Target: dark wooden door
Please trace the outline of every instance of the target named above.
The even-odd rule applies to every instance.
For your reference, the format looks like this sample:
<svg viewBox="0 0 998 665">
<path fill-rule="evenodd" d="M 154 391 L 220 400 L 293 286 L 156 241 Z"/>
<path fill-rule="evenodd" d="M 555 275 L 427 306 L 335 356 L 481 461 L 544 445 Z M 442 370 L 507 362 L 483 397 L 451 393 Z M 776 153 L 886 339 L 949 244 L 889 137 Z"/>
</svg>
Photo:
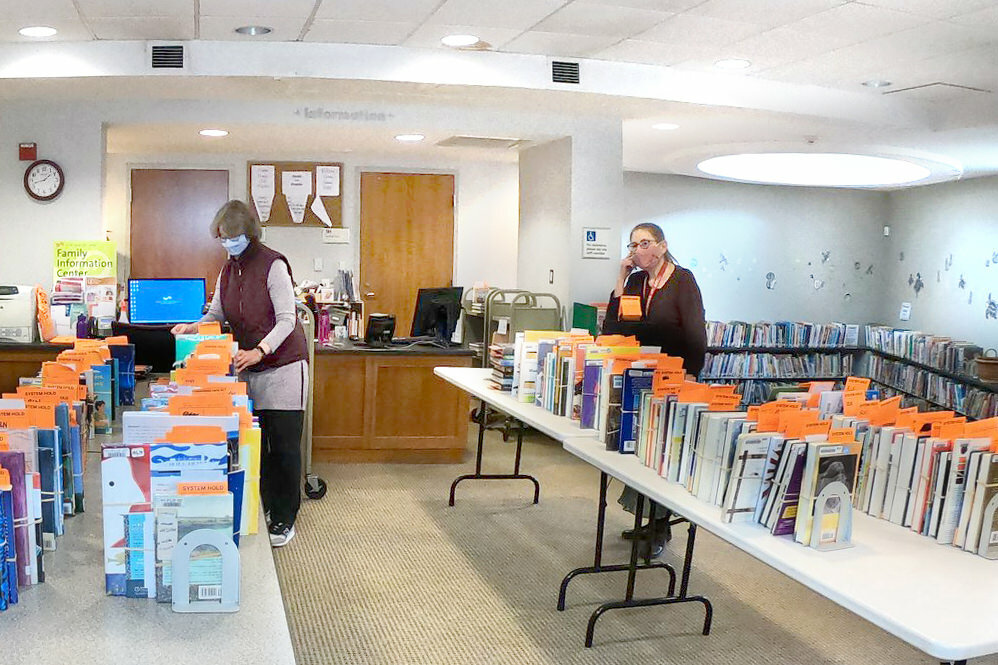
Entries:
<svg viewBox="0 0 998 665">
<path fill-rule="evenodd" d="M 209 226 L 219 208 L 228 200 L 228 172 L 224 170 L 168 169 L 132 169 L 131 179 L 130 278 L 205 277 L 208 293 L 213 291 L 216 279 L 226 257 L 220 243 L 209 235 Z"/>
<path fill-rule="evenodd" d="M 379 173 L 362 173 L 361 178 L 361 229 L 360 297 L 365 301 L 365 314 L 387 313 L 396 315 L 396 336 L 409 335 L 418 288 L 451 286 L 453 277 L 454 193 L 454 175 Z"/>
</svg>

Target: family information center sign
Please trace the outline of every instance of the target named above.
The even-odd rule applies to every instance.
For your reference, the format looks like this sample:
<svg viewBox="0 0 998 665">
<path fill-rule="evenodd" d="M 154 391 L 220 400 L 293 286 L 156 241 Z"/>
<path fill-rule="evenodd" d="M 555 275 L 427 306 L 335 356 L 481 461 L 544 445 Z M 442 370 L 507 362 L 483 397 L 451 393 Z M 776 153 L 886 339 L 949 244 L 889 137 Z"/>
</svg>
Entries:
<svg viewBox="0 0 998 665">
<path fill-rule="evenodd" d="M 54 246 L 54 281 L 67 277 L 85 277 L 116 278 L 116 244 L 112 241 L 55 241 Z"/>
<path fill-rule="evenodd" d="M 610 257 L 609 250 L 609 246 L 610 228 L 597 228 L 589 227 L 583 229 L 583 245 L 582 258 L 608 259 Z"/>
</svg>

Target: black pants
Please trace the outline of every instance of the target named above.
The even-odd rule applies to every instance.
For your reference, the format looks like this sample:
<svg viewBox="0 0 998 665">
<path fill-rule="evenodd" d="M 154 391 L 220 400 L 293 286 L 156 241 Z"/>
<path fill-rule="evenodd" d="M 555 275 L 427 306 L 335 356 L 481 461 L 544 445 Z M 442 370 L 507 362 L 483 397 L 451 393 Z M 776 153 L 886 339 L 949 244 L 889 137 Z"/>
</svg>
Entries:
<svg viewBox="0 0 998 665">
<path fill-rule="evenodd" d="M 271 523 L 294 524 L 300 506 L 301 464 L 301 438 L 305 411 L 277 410 L 259 410 L 254 413 L 259 417 L 262 434 L 261 459 L 261 495 L 265 510 L 270 512 Z"/>
</svg>

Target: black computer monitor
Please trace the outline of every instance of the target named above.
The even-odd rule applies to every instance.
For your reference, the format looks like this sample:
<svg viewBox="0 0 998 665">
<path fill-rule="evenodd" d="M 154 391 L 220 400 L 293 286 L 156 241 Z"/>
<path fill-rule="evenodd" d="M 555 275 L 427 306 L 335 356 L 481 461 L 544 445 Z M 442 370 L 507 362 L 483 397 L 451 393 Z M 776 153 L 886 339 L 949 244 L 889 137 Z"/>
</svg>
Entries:
<svg viewBox="0 0 998 665">
<path fill-rule="evenodd" d="M 433 336 L 444 342 L 449 342 L 454 333 L 461 310 L 461 300 L 463 292 L 463 287 L 419 288 L 416 302 L 411 331 L 412 337 L 423 336 Z"/>
<path fill-rule="evenodd" d="M 170 324 L 194 322 L 200 320 L 205 302 L 205 278 L 147 278 L 145 279 L 129 279 L 129 319 L 132 324 Z"/>
</svg>

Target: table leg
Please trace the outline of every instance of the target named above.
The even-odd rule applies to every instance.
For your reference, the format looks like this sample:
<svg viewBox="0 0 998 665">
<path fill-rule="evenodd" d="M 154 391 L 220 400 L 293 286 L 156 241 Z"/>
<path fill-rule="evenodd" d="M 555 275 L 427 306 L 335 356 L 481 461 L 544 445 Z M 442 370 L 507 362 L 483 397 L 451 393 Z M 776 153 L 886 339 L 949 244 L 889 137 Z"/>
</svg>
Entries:
<svg viewBox="0 0 998 665">
<path fill-rule="evenodd" d="M 533 504 L 539 503 L 539 482 L 532 476 L 520 473 L 520 467 L 522 451 L 523 423 L 518 420 L 517 437 L 517 443 L 513 474 L 482 474 L 482 467 L 484 439 L 488 414 L 488 404 L 482 399 L 478 422 L 479 427 L 477 441 L 475 472 L 470 474 L 461 475 L 452 482 L 449 495 L 449 506 L 455 506 L 455 496 L 457 485 L 464 480 L 507 480 L 511 479 L 530 480 L 534 486 L 534 493 Z"/>
<path fill-rule="evenodd" d="M 569 572 L 563 579 L 560 586 L 557 607 L 558 611 L 564 611 L 566 606 L 567 589 L 570 582 L 578 575 L 608 572 L 631 571 L 632 563 L 606 565 L 602 565 L 602 551 L 605 527 L 605 513 L 607 505 L 607 490 L 609 482 L 609 475 L 601 471 L 596 536 L 596 541 L 593 566 L 577 568 Z M 672 566 L 663 562 L 659 562 L 640 564 L 635 560 L 633 566 L 634 570 L 639 570 L 660 568 L 668 571 L 670 576 L 669 589 L 669 596 L 673 594 L 676 581 L 676 573 Z M 632 555 L 637 552 L 632 545 Z M 637 519 L 636 526 L 640 526 L 640 519 Z"/>
</svg>

